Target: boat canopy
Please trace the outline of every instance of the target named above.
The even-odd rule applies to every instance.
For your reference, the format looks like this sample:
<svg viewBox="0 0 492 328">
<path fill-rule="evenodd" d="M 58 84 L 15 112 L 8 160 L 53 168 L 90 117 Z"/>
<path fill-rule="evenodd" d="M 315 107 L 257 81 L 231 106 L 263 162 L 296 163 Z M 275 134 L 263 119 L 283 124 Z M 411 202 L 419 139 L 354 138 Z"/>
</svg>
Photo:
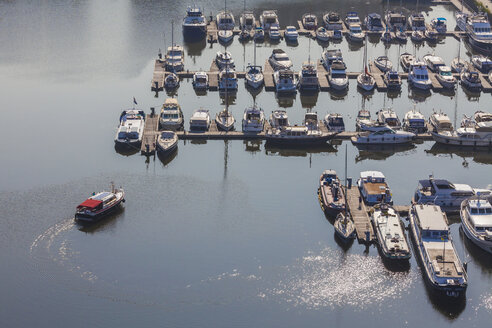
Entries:
<svg viewBox="0 0 492 328">
<path fill-rule="evenodd" d="M 436 19 L 438 20 L 436 21 L 441 22 L 446 22 L 447 21 L 446 18 L 440 17 Z"/>
<path fill-rule="evenodd" d="M 89 198 L 79 205 L 76 207 L 79 209 L 83 208 L 94 209 L 101 205 L 103 201 Z"/>
<path fill-rule="evenodd" d="M 441 211 L 439 206 L 435 205 L 425 205 L 421 204 L 415 206 L 416 213 L 419 219 L 422 230 L 443 231 L 447 234 L 448 228 L 445 217 L 444 213 Z"/>
</svg>

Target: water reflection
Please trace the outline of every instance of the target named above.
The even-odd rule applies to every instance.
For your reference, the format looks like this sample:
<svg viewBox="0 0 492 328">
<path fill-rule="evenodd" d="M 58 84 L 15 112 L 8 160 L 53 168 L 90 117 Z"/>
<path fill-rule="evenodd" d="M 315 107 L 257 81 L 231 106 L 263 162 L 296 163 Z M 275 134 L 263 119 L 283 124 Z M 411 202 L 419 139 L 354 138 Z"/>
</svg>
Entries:
<svg viewBox="0 0 492 328">
<path fill-rule="evenodd" d="M 296 96 L 295 94 L 291 95 L 282 95 L 276 94 L 276 98 L 277 102 L 280 107 L 285 108 L 293 107 Z"/>
<path fill-rule="evenodd" d="M 176 147 L 174 151 L 168 154 L 163 155 L 161 152 L 157 152 L 157 156 L 164 167 L 165 167 L 175 159 L 178 154 L 178 148 Z"/>
<path fill-rule="evenodd" d="M 300 95 L 300 99 L 302 108 L 312 109 L 312 108 L 316 106 L 318 100 L 319 92 L 314 92 L 310 91 L 312 92 L 301 92 Z"/>
<path fill-rule="evenodd" d="M 119 154 L 126 157 L 132 156 L 140 151 L 140 149 L 141 148 L 130 145 L 123 145 L 115 144 L 114 147 L 115 151 Z"/>
<path fill-rule="evenodd" d="M 186 55 L 191 58 L 193 63 L 196 63 L 196 57 L 200 57 L 201 56 L 203 51 L 206 47 L 206 41 L 207 40 L 203 39 L 195 42 L 185 42 L 184 45 Z"/>
<path fill-rule="evenodd" d="M 481 92 L 479 91 L 469 89 L 462 84 L 462 89 L 467 98 L 468 101 L 474 102 L 478 102 L 480 98 Z"/>
<path fill-rule="evenodd" d="M 311 154 L 330 153 L 335 153 L 338 151 L 333 146 L 329 144 L 315 145 L 311 146 L 301 145 L 286 145 L 284 146 L 272 145 L 267 142 L 265 145 L 265 154 L 269 156 L 294 157 L 306 157 Z"/>
<path fill-rule="evenodd" d="M 355 238 L 353 238 L 346 240 L 342 239 L 335 231 L 334 234 L 334 239 L 336 243 L 342 250 L 345 255 L 350 249 L 354 242 Z"/>
<path fill-rule="evenodd" d="M 474 162 L 484 164 L 492 164 L 492 152 L 486 148 L 475 148 L 455 146 L 448 145 L 435 143 L 429 150 L 425 150 L 426 153 L 431 154 L 435 156 L 444 156 L 452 158 L 455 156 L 462 157 L 463 161 L 462 165 L 466 167 L 468 166 L 468 162 L 467 158 Z"/>
<path fill-rule="evenodd" d="M 261 151 L 261 148 L 262 140 L 258 139 L 246 139 L 248 140 L 243 140 L 243 144 L 245 145 L 245 150 L 248 152 L 255 153 Z"/>
<path fill-rule="evenodd" d="M 356 164 L 365 160 L 385 160 L 390 157 L 396 154 L 410 151 L 416 149 L 415 144 L 405 144 L 401 145 L 356 145 L 356 147 L 359 151 L 359 154 L 355 158 Z"/>
<path fill-rule="evenodd" d="M 124 218 L 123 212 L 124 213 L 124 206 L 119 206 L 115 211 L 95 222 L 90 223 L 90 222 L 75 221 L 79 231 L 87 233 L 92 234 L 99 231 L 105 231 L 110 230 L 115 228 L 118 222 Z M 122 217 L 122 219 L 118 218 Z"/>
<path fill-rule="evenodd" d="M 482 275 L 484 273 L 488 275 L 488 276 L 492 276 L 492 255 L 479 247 L 473 243 L 470 239 L 466 237 L 460 224 L 459 233 L 462 244 L 466 247 L 467 252 L 471 257 L 473 262 L 475 262 L 481 270 Z M 467 262 L 471 262 L 468 259 Z"/>
<path fill-rule="evenodd" d="M 432 94 L 430 90 L 422 90 L 415 88 L 414 88 L 409 85 L 408 88 L 408 98 L 413 100 L 415 102 L 425 102 L 431 95 Z"/>
</svg>

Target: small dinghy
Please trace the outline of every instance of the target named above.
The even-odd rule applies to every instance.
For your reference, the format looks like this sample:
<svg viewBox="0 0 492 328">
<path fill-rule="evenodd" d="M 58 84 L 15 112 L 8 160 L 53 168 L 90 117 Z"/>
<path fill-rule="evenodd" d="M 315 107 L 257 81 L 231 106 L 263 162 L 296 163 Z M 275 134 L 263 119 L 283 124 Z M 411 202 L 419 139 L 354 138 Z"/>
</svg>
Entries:
<svg viewBox="0 0 492 328">
<path fill-rule="evenodd" d="M 387 56 L 379 56 L 374 60 L 374 64 L 375 64 L 377 68 L 379 68 L 382 72 L 391 71 L 393 67 L 393 65 L 392 63 Z"/>
<path fill-rule="evenodd" d="M 330 35 L 328 31 L 325 27 L 319 27 L 316 31 L 316 37 L 319 41 L 324 42 L 328 42 L 330 38 Z"/>
<path fill-rule="evenodd" d="M 178 142 L 178 138 L 176 133 L 173 131 L 164 131 L 158 136 L 156 147 L 158 154 L 165 156 L 168 155 L 177 149 Z"/>
<path fill-rule="evenodd" d="M 400 30 L 395 33 L 395 38 L 398 42 L 402 43 L 406 43 L 408 38 L 406 33 L 402 30 Z"/>
<path fill-rule="evenodd" d="M 339 237 L 344 241 L 347 242 L 355 238 L 355 226 L 348 212 L 342 212 L 338 214 L 334 223 L 334 228 L 337 235 Z"/>
</svg>

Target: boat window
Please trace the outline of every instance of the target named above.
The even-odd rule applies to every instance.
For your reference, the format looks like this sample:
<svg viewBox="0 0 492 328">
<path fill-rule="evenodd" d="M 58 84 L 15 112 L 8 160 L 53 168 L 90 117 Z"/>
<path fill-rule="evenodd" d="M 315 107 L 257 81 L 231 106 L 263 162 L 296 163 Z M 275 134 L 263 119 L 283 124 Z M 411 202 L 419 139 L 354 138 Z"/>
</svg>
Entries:
<svg viewBox="0 0 492 328">
<path fill-rule="evenodd" d="M 484 208 L 480 208 L 479 210 L 479 214 L 485 214 L 485 209 Z"/>
<path fill-rule="evenodd" d="M 485 228 L 483 227 L 477 227 L 476 230 L 478 232 L 484 232 L 485 230 Z"/>
<path fill-rule="evenodd" d="M 341 78 L 346 78 L 346 74 L 344 73 L 332 73 L 332 78 L 336 78 L 334 79 L 338 78 L 343 79 Z"/>
<path fill-rule="evenodd" d="M 452 73 L 450 72 L 441 72 L 441 75 L 444 76 L 452 76 Z"/>
<path fill-rule="evenodd" d="M 471 213 L 474 214 L 478 214 L 478 209 L 476 208 L 471 208 Z"/>
<path fill-rule="evenodd" d="M 423 237 L 428 238 L 430 237 L 430 231 L 426 231 L 428 230 L 424 231 L 423 232 Z"/>
<path fill-rule="evenodd" d="M 487 214 L 492 214 L 492 208 L 487 208 L 486 211 Z"/>
<path fill-rule="evenodd" d="M 119 132 L 118 135 L 118 139 L 126 139 L 126 132 Z"/>
</svg>

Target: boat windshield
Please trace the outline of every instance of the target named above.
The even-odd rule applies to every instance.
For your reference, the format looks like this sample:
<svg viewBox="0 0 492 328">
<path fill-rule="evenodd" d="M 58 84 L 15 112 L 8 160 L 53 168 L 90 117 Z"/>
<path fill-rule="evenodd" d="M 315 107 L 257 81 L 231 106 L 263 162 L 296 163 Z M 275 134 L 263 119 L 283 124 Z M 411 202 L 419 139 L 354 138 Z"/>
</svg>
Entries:
<svg viewBox="0 0 492 328">
<path fill-rule="evenodd" d="M 179 50 L 172 50 L 174 51 L 170 51 L 169 54 L 169 55 L 174 57 L 175 56 L 181 56 L 182 54 L 183 53 Z"/>
<path fill-rule="evenodd" d="M 346 74 L 343 72 L 339 73 L 332 73 L 332 78 L 335 79 L 342 79 L 346 78 Z"/>
<path fill-rule="evenodd" d="M 250 120 L 254 120 L 259 121 L 260 119 L 260 114 L 258 113 L 248 113 L 247 115 L 247 119 Z"/>
<path fill-rule="evenodd" d="M 138 136 L 138 132 L 119 132 L 118 137 L 118 139 L 138 139 L 139 135 Z"/>
<path fill-rule="evenodd" d="M 336 118 L 331 118 L 330 121 L 330 125 L 337 126 L 343 126 L 344 124 L 343 119 L 338 117 Z"/>
<path fill-rule="evenodd" d="M 441 76 L 452 76 L 452 73 L 448 71 L 441 71 Z"/>
<path fill-rule="evenodd" d="M 478 28 L 474 28 L 474 32 L 479 33 L 487 33 L 491 32 L 491 29 L 490 28 L 476 27 Z"/>
<path fill-rule="evenodd" d="M 471 208 L 470 210 L 471 214 L 476 214 L 474 215 L 483 214 L 492 214 L 492 208 Z"/>
<path fill-rule="evenodd" d="M 274 17 L 267 17 L 266 19 L 266 23 L 271 24 L 276 23 L 276 18 Z"/>
<path fill-rule="evenodd" d="M 163 119 L 178 119 L 179 117 L 179 115 L 177 113 L 175 114 L 164 113 L 162 116 Z"/>
</svg>

